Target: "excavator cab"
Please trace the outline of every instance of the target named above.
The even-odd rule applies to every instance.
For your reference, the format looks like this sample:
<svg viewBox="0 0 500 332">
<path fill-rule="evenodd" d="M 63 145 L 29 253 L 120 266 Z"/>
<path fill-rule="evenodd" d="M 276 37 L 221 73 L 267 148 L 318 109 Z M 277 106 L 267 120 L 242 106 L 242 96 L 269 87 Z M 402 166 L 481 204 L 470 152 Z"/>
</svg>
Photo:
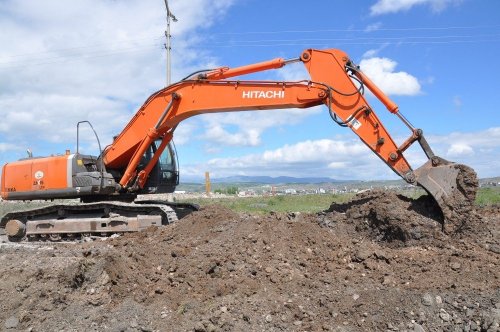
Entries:
<svg viewBox="0 0 500 332">
<path fill-rule="evenodd" d="M 144 187 L 140 190 L 139 194 L 150 194 L 169 193 L 173 193 L 179 182 L 178 160 L 174 143 L 171 141 L 161 155 L 158 161 L 151 171 Z M 146 167 L 156 151 L 157 151 L 161 143 L 161 138 L 153 142 L 145 153 L 138 167 L 138 171 L 142 170 Z"/>
</svg>

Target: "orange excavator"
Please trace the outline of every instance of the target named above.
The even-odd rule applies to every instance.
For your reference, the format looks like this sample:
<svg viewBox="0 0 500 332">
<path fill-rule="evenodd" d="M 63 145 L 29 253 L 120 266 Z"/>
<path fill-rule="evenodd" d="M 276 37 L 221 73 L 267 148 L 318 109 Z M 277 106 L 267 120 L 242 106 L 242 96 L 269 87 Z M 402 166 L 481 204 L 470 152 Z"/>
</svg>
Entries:
<svg viewBox="0 0 500 332">
<path fill-rule="evenodd" d="M 303 109 L 325 104 L 333 121 L 343 127 L 348 127 L 388 166 L 408 183 L 421 186 L 433 197 L 443 212 L 444 219 L 452 218 L 456 205 L 472 204 L 477 183 L 474 172 L 467 166 L 453 163 L 434 155 L 421 130 L 414 128 L 400 112 L 397 105 L 386 96 L 353 62 L 345 52 L 335 49 L 317 50 L 308 48 L 297 58 L 287 60 L 280 58 L 235 68 L 225 67 L 199 71 L 151 95 L 113 142 L 102 150 L 99 142 L 100 156 L 79 154 L 78 131 L 80 122 L 77 126 L 77 152 L 48 157 L 32 157 L 5 164 L 2 172 L 1 197 L 5 200 L 47 200 L 79 197 L 81 204 L 58 204 L 36 209 L 8 213 L 1 219 L 0 226 L 11 239 L 28 239 L 47 238 L 55 240 L 69 237 L 138 231 L 152 225 L 166 225 L 197 209 L 195 205 L 153 200 L 134 200 L 138 194 L 173 192 L 179 180 L 176 154 L 172 139 L 176 128 L 181 121 L 198 114 L 254 110 L 273 111 L 277 109 L 298 108 Z M 385 107 L 408 127 L 410 135 L 401 145 L 397 145 L 364 97 L 366 88 L 385 105 Z M 294 62 L 302 62 L 311 78 L 301 81 L 263 81 L 234 79 L 242 75 L 280 68 Z M 414 170 L 405 157 L 405 151 L 415 142 L 419 143 L 428 159 L 424 165 Z"/>
</svg>

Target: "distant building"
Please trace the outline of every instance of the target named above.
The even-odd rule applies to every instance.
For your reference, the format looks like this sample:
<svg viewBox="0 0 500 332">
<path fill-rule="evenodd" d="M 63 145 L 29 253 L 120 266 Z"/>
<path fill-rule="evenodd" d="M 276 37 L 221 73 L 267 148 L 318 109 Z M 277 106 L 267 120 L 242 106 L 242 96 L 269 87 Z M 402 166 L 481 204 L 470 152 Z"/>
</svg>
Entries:
<svg viewBox="0 0 500 332">
<path fill-rule="evenodd" d="M 317 194 L 325 194 L 326 192 L 326 190 L 322 188 L 318 188 L 316 191 Z"/>
</svg>

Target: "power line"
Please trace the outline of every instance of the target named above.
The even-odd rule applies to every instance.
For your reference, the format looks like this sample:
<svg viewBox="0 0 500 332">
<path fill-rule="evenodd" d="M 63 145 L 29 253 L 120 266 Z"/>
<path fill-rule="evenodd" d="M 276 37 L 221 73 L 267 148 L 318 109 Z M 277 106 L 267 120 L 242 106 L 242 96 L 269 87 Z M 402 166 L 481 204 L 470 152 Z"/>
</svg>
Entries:
<svg viewBox="0 0 500 332">
<path fill-rule="evenodd" d="M 121 45 L 125 42 L 130 43 L 138 41 L 147 40 L 159 40 L 163 38 L 161 35 L 157 37 L 150 37 L 138 38 L 128 39 L 124 41 L 114 42 L 109 42 L 93 44 L 78 46 L 67 48 L 52 49 L 50 50 L 38 52 L 25 53 L 9 55 L 4 55 L 3 58 L 12 57 L 20 57 L 37 55 L 46 54 L 51 54 L 55 53 L 62 52 L 77 50 L 91 48 L 98 48 L 102 49 L 101 45 L 109 47 L 115 45 Z"/>
<path fill-rule="evenodd" d="M 480 43 L 499 42 L 500 38 L 498 39 L 472 40 L 464 40 L 442 41 L 400 41 L 393 43 L 398 45 L 401 44 L 448 44 L 471 43 Z M 310 47 L 315 46 L 310 43 L 298 42 L 291 42 L 287 43 L 282 43 L 260 44 L 245 44 L 237 45 L 239 44 L 225 45 L 213 45 L 213 47 L 218 48 L 243 47 L 262 47 L 285 46 L 299 46 Z M 386 45 L 386 42 L 349 42 L 338 42 L 334 45 Z"/>
<path fill-rule="evenodd" d="M 491 37 L 495 38 L 500 36 L 500 34 L 479 34 L 477 35 L 456 35 L 434 36 L 416 36 L 394 37 L 362 37 L 340 38 L 305 38 L 283 39 L 238 40 L 212 40 L 207 44 L 197 44 L 212 46 L 220 44 L 232 46 L 251 46 L 255 43 L 281 43 L 277 45 L 283 45 L 287 43 L 300 44 L 308 42 L 310 43 L 319 42 L 338 42 L 344 44 L 377 44 L 378 41 L 387 42 L 391 41 L 399 43 L 416 43 L 415 39 L 420 39 L 419 43 L 436 43 L 432 40 L 441 39 L 445 39 L 458 38 L 459 40 L 443 42 L 465 42 L 463 39 L 474 38 L 476 42 L 483 42 L 480 38 Z M 102 52 L 107 52 L 111 55 L 117 53 L 125 53 L 129 50 L 133 51 L 140 48 L 147 48 L 159 45 L 156 43 L 152 44 L 148 44 L 109 50 L 99 50 L 83 53 L 54 55 L 50 57 L 35 57 L 34 60 L 40 61 L 62 59 L 70 57 L 91 57 L 94 55 L 101 56 Z M 0 65 L 22 63 L 26 60 L 18 61 L 0 61 Z M 496 40 L 494 39 L 486 39 L 489 40 Z M 8 57 L 14 57 L 13 55 Z"/>
<path fill-rule="evenodd" d="M 498 42 L 500 34 L 481 34 L 474 34 L 464 35 L 458 34 L 454 35 L 406 36 L 374 37 L 357 36 L 346 38 L 302 38 L 284 39 L 230 40 L 220 40 L 214 39 L 196 45 L 202 47 L 213 47 L 217 48 L 226 47 L 260 47 L 283 46 L 295 46 L 304 45 L 309 47 L 320 44 L 324 47 L 332 44 L 337 45 L 384 45 L 388 43 L 395 44 L 448 44 Z M 147 50 L 157 46 L 157 43 L 152 44 L 138 45 L 130 47 L 107 50 L 102 50 L 95 47 L 99 45 L 104 45 L 108 46 L 111 44 L 98 44 L 62 49 L 58 51 L 70 51 L 88 49 L 92 49 L 89 52 L 72 54 L 63 54 L 46 57 L 40 57 L 44 52 L 31 54 L 34 55 L 33 59 L 26 59 L 11 61 L 0 61 L 0 68 L 6 68 L 20 66 L 48 64 L 67 61 L 74 58 L 88 59 Z M 423 28 L 411 28 L 420 30 L 439 29 L 445 29 L 472 28 L 470 27 L 453 27 Z M 6 58 L 29 56 L 30 54 L 2 56 Z M 146 40 L 151 38 L 137 38 L 131 40 Z M 44 54 L 48 54 L 57 53 L 55 50 Z M 399 30 L 408 30 L 409 29 L 397 29 Z M 159 39 L 163 37 L 152 38 Z"/>
<path fill-rule="evenodd" d="M 467 29 L 485 29 L 500 28 L 500 25 L 489 26 L 485 25 L 483 26 L 459 26 L 437 27 L 423 27 L 401 28 L 379 28 L 369 31 L 366 29 L 327 29 L 305 30 L 286 30 L 264 31 L 257 31 L 235 32 L 224 32 L 212 33 L 212 35 L 236 35 L 259 34 L 268 34 L 291 33 L 308 33 L 331 32 L 366 32 L 389 31 L 410 31 L 433 30 L 444 30 Z"/>
<path fill-rule="evenodd" d="M 11 55 L 4 55 L 3 58 L 12 57 L 19 57 L 54 53 L 91 48 L 96 48 L 102 46 L 110 46 L 118 44 L 122 45 L 124 41 L 128 43 L 145 40 L 159 40 L 165 37 L 164 36 L 150 37 L 145 37 L 129 39 L 122 41 L 109 43 L 109 42 L 85 45 L 77 46 L 69 48 L 63 48 L 55 49 L 39 52 L 15 54 Z M 366 29 L 318 29 L 316 30 L 287 30 L 265 31 L 228 32 L 211 33 L 211 35 L 238 35 L 261 34 L 297 33 L 307 33 L 330 32 L 367 32 Z M 468 29 L 480 29 L 487 28 L 489 29 L 500 28 L 500 25 L 489 26 L 485 25 L 483 26 L 460 26 L 438 27 L 423 27 L 401 28 L 379 28 L 369 32 L 388 31 L 408 31 L 445 30 Z"/>
<path fill-rule="evenodd" d="M 72 56 L 64 56 L 48 58 L 44 58 L 38 59 L 39 62 L 32 62 L 16 61 L 0 63 L 0 68 L 10 68 L 31 66 L 51 64 L 59 63 L 64 62 L 69 62 L 83 60 L 112 56 L 120 54 L 142 52 L 150 50 L 152 48 L 142 48 L 135 47 L 131 48 L 123 49 L 111 52 L 92 55 L 85 54 L 81 54 Z M 159 45 L 153 45 L 156 46 L 161 46 Z"/>
<path fill-rule="evenodd" d="M 500 34 L 485 34 L 481 35 L 458 35 L 436 36 L 417 36 L 395 37 L 363 37 L 341 38 L 305 38 L 283 39 L 272 39 L 250 40 L 241 40 L 218 41 L 216 40 L 210 41 L 209 45 L 216 43 L 249 43 L 272 42 L 289 42 L 310 41 L 314 42 L 319 41 L 341 41 L 374 40 L 390 41 L 393 40 L 400 41 L 398 40 L 417 39 L 439 39 L 462 38 L 473 38 L 496 37 L 500 37 Z"/>
</svg>

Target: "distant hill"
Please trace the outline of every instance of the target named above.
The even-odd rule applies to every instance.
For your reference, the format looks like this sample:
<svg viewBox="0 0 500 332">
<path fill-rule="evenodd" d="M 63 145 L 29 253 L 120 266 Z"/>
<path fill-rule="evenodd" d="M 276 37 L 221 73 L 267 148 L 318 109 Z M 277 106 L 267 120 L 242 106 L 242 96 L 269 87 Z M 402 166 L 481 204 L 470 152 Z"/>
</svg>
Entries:
<svg viewBox="0 0 500 332">
<path fill-rule="evenodd" d="M 333 179 L 325 177 L 309 177 L 301 178 L 282 176 L 277 177 L 263 176 L 232 176 L 228 177 L 220 178 L 215 178 L 211 179 L 211 183 L 248 183 L 271 184 L 304 184 L 327 183 L 339 183 L 340 181 Z M 187 181 L 197 183 L 204 183 L 204 179 L 186 179 Z"/>
</svg>

